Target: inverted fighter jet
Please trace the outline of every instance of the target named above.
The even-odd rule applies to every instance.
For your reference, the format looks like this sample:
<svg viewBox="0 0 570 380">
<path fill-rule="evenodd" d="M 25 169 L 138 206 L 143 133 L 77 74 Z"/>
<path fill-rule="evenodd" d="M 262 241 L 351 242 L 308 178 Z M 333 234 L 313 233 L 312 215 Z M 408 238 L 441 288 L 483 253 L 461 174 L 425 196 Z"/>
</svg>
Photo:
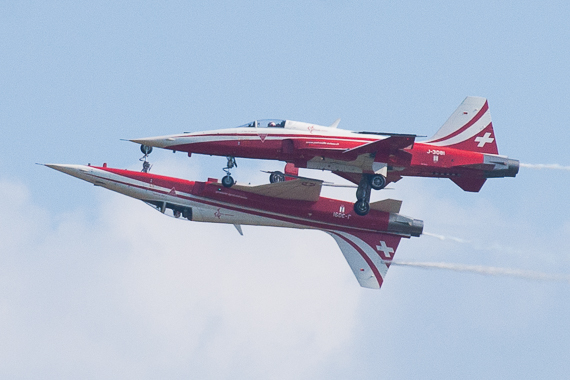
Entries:
<svg viewBox="0 0 570 380">
<path fill-rule="evenodd" d="M 488 178 L 515 177 L 519 169 L 519 161 L 499 155 L 487 100 L 480 97 L 467 97 L 434 136 L 422 142 L 415 142 L 417 135 L 374 132 L 370 131 L 356 132 L 338 129 L 339 119 L 329 127 L 288 120 L 257 120 L 242 126 L 234 128 L 137 139 L 130 140 L 141 145 L 141 149 L 146 152 L 152 147 L 187 152 L 189 156 L 193 153 L 226 156 L 229 161 L 225 170 L 227 174 L 222 180 L 223 186 L 230 187 L 235 183 L 229 170 L 235 166 L 235 157 L 279 160 L 287 163 L 285 173 L 275 172 L 270 175 L 270 182 L 283 181 L 286 176 L 295 176 L 300 168 L 328 170 L 358 185 L 354 210 L 357 215 L 366 215 L 370 209 L 370 189 L 380 190 L 391 182 L 395 182 L 406 176 L 449 178 L 465 191 L 478 192 Z"/>
<path fill-rule="evenodd" d="M 371 203 L 368 218 L 355 217 L 348 202 L 320 197 L 322 181 L 305 178 L 257 186 L 245 186 L 237 184 L 231 188 L 225 187 L 215 179 L 210 179 L 206 182 L 196 182 L 142 172 L 108 168 L 106 164 L 101 167 L 79 165 L 46 164 L 46 166 L 94 184 L 142 201 L 164 214 L 184 220 L 192 221 L 233 224 L 242 235 L 242 225 L 256 225 L 321 230 L 332 236 L 337 243 L 361 286 L 368 288 L 380 288 L 384 280 L 401 238 L 421 235 L 424 222 L 398 214 L 402 202 L 390 199 Z"/>
</svg>

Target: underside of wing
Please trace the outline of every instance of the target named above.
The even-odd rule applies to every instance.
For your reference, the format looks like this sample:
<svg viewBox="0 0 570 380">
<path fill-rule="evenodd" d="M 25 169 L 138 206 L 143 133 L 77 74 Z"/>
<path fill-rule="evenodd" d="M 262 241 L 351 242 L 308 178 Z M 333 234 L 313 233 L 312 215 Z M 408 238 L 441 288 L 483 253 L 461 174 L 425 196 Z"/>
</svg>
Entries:
<svg viewBox="0 0 570 380">
<path fill-rule="evenodd" d="M 361 286 L 366 288 L 379 289 L 384 280 L 401 238 L 400 236 L 379 233 L 361 232 L 348 232 L 336 231 L 326 231 L 334 238 L 358 281 Z"/>
<path fill-rule="evenodd" d="M 299 178 L 299 179 L 256 186 L 247 186 L 235 184 L 232 188 L 238 190 L 260 195 L 282 199 L 299 200 L 315 202 L 319 199 L 323 181 L 305 178 Z"/>
</svg>

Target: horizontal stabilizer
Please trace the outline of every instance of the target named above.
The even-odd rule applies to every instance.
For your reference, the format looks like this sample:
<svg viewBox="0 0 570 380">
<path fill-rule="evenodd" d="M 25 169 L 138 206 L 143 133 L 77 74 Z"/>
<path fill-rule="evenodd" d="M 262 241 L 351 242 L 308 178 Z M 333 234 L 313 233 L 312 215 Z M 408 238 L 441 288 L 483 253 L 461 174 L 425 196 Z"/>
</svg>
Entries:
<svg viewBox="0 0 570 380">
<path fill-rule="evenodd" d="M 254 186 L 248 186 L 235 184 L 232 188 L 238 190 L 260 195 L 282 199 L 297 200 L 316 202 L 319 199 L 323 181 L 305 178 L 294 179 L 294 180 Z"/>
<path fill-rule="evenodd" d="M 402 200 L 386 199 L 384 200 L 375 202 L 370 204 L 370 209 L 391 213 L 399 213 L 401 208 Z"/>
<path fill-rule="evenodd" d="M 326 231 L 334 238 L 358 281 L 362 287 L 376 289 L 380 288 L 387 273 L 390 263 L 393 258 L 401 238 L 400 236 L 368 232 L 348 232 L 336 231 Z"/>
<path fill-rule="evenodd" d="M 342 153 L 355 153 L 359 155 L 367 153 L 373 153 L 379 151 L 394 151 L 405 148 L 409 146 L 413 145 L 416 135 L 395 135 L 389 137 L 385 139 L 379 140 L 364 144 L 354 148 L 346 150 Z"/>
</svg>

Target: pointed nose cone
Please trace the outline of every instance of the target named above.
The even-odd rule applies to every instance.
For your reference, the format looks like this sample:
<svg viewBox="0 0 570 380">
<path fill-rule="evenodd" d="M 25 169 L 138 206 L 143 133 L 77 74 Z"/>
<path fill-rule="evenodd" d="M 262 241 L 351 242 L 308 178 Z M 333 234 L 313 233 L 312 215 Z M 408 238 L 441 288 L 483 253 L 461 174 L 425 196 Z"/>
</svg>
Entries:
<svg viewBox="0 0 570 380">
<path fill-rule="evenodd" d="M 135 143 L 152 147 L 162 148 L 166 148 L 170 145 L 174 145 L 176 140 L 173 136 L 162 136 L 158 137 L 154 137 L 134 139 L 128 140 Z"/>
<path fill-rule="evenodd" d="M 64 173 L 78 178 L 86 180 L 86 176 L 91 170 L 90 166 L 80 165 L 58 164 L 44 164 L 45 166 Z"/>
</svg>

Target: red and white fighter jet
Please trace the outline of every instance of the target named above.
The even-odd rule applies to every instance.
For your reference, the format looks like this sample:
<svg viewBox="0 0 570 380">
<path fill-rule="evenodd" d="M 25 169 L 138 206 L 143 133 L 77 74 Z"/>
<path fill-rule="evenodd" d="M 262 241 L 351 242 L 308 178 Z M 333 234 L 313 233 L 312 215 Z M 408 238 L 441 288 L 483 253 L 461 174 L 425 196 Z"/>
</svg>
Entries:
<svg viewBox="0 0 570 380">
<path fill-rule="evenodd" d="M 210 179 L 206 182 L 197 182 L 141 172 L 109 168 L 105 163 L 102 167 L 79 165 L 46 164 L 46 166 L 94 184 L 145 202 L 162 213 L 178 218 L 194 221 L 233 224 L 242 233 L 241 225 L 256 225 L 321 230 L 331 235 L 336 241 L 361 286 L 368 288 L 380 288 L 384 280 L 401 238 L 421 235 L 424 222 L 398 214 L 402 202 L 390 199 L 373 203 L 367 219 L 356 217 L 351 213 L 350 202 L 320 197 L 322 181 L 304 178 L 257 186 L 236 185 L 230 188 L 224 187 L 216 180 Z"/>
<path fill-rule="evenodd" d="M 519 161 L 499 155 L 487 100 L 480 97 L 467 97 L 434 136 L 422 142 L 415 142 L 416 135 L 369 132 L 356 132 L 338 129 L 339 119 L 329 127 L 288 120 L 258 120 L 236 128 L 136 139 L 130 140 L 140 144 L 145 154 L 152 147 L 187 152 L 189 156 L 193 153 L 227 156 L 228 164 L 225 170 L 227 174 L 222 180 L 223 186 L 230 187 L 235 183 L 229 172 L 235 164 L 235 157 L 278 160 L 287 162 L 285 173 L 273 172 L 270 178 L 271 182 L 282 181 L 286 175 L 296 176 L 299 168 L 328 170 L 359 185 L 353 210 L 359 215 L 366 215 L 370 208 L 370 189 L 380 190 L 388 183 L 395 182 L 406 176 L 449 178 L 465 191 L 478 192 L 488 178 L 515 177 L 519 169 Z"/>
</svg>

